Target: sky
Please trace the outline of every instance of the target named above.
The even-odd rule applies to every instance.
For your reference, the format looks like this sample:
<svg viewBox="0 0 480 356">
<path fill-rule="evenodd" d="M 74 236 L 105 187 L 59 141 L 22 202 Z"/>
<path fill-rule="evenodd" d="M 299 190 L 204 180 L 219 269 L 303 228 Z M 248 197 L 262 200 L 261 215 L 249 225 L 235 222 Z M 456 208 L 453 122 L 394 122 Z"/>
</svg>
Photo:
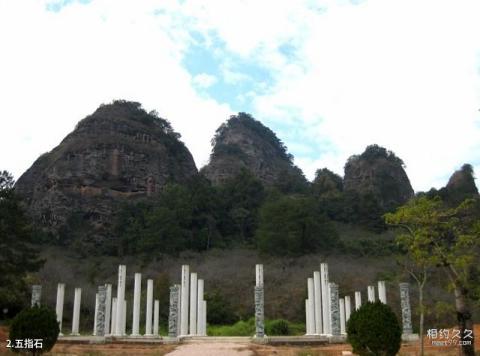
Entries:
<svg viewBox="0 0 480 356">
<path fill-rule="evenodd" d="M 406 170 L 415 192 L 444 186 L 452 172 L 469 162 L 480 175 L 480 124 L 480 0 L 298 0 L 294 1 L 254 0 L 144 0 L 126 1 L 104 0 L 0 0 L 0 170 L 9 170 L 16 179 L 42 154 L 51 150 L 74 128 L 77 122 L 94 111 L 100 104 L 122 99 L 141 102 L 147 111 L 154 110 L 170 121 L 192 153 L 198 168 L 208 163 L 212 138 L 217 127 L 238 111 L 248 112 L 274 131 L 295 157 L 295 162 L 311 181 L 317 169 L 326 167 L 343 176 L 343 168 L 348 156 L 362 153 L 367 145 L 375 143 L 395 152 L 406 163 Z"/>
</svg>

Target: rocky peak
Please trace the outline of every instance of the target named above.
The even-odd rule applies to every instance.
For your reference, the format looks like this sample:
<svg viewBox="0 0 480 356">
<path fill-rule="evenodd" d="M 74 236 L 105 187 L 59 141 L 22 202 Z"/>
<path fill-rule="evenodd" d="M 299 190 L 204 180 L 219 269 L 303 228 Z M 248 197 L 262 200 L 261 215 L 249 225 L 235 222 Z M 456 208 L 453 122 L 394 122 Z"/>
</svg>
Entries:
<svg viewBox="0 0 480 356">
<path fill-rule="evenodd" d="M 377 145 L 371 145 L 360 155 L 351 156 L 348 160 L 345 166 L 344 187 L 345 191 L 353 191 L 360 194 L 373 194 L 383 210 L 390 210 L 408 201 L 415 194 L 405 171 L 403 161 L 392 152 L 384 148 Z"/>
<path fill-rule="evenodd" d="M 40 156 L 34 163 L 17 181 L 16 189 L 25 199 L 30 214 L 47 229 L 54 232 L 59 230 L 73 213 L 83 218 L 100 230 L 110 223 L 116 204 L 120 201 L 155 195 L 167 182 L 184 182 L 197 172 L 192 156 L 186 147 L 179 139 L 180 135 L 174 132 L 169 122 L 161 118 L 154 112 L 147 113 L 139 103 L 119 100 L 109 104 L 100 106 L 96 111 L 79 122 L 74 130 L 53 150 Z"/>
<path fill-rule="evenodd" d="M 297 185 L 307 185 L 306 180 L 301 170 L 292 164 L 293 157 L 289 154 L 283 142 L 268 128 L 248 114 L 244 113 L 231 116 L 229 120 L 218 128 L 212 142 L 213 147 L 209 164 L 200 171 L 215 184 L 221 184 L 239 174 L 242 169 L 247 169 L 265 184 L 271 186 L 283 186 L 287 190 Z"/>
<path fill-rule="evenodd" d="M 465 199 L 470 198 L 474 196 L 478 196 L 478 190 L 475 183 L 473 168 L 470 164 L 464 164 L 460 169 L 455 171 L 450 178 L 444 190 L 445 196 L 449 202 L 459 204 Z"/>
</svg>

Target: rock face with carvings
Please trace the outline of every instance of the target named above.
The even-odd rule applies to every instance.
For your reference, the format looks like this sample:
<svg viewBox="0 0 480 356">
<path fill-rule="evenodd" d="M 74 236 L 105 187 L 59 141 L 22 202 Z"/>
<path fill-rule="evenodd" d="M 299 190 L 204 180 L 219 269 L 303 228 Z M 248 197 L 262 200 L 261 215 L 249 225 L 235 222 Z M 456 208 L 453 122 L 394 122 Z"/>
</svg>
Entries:
<svg viewBox="0 0 480 356">
<path fill-rule="evenodd" d="M 123 100 L 100 106 L 96 111 L 79 122 L 74 130 L 53 150 L 40 156 L 34 163 L 19 179 L 16 184 L 16 190 L 24 199 L 30 214 L 44 231 L 51 232 L 61 239 L 62 228 L 77 229 L 91 228 L 90 238 L 96 240 L 104 239 L 110 230 L 113 215 L 117 206 L 126 201 L 154 196 L 168 182 L 183 183 L 198 172 L 191 154 L 179 139 L 180 135 L 174 132 L 168 121 L 158 117 L 155 112 L 148 113 L 137 103 Z"/>
<path fill-rule="evenodd" d="M 392 152 L 384 148 L 377 145 L 372 145 L 367 147 L 363 154 L 351 156 L 345 165 L 344 186 L 345 191 L 352 191 L 361 195 L 368 194 L 372 194 L 376 199 L 383 210 L 390 210 L 406 203 L 409 199 L 413 197 L 414 193 L 408 177 L 404 169 L 403 161 Z"/>
<path fill-rule="evenodd" d="M 241 113 L 231 116 L 229 120 L 218 128 L 215 136 L 212 141 L 213 147 L 209 164 L 202 169 L 201 173 L 205 176 L 214 184 L 218 185 L 239 174 L 242 169 L 246 169 L 267 186 L 277 186 L 283 190 L 294 190 L 306 186 L 307 182 L 301 170 L 292 163 L 293 157 L 288 153 L 282 141 L 278 139 L 274 132 L 246 113 Z"/>
</svg>

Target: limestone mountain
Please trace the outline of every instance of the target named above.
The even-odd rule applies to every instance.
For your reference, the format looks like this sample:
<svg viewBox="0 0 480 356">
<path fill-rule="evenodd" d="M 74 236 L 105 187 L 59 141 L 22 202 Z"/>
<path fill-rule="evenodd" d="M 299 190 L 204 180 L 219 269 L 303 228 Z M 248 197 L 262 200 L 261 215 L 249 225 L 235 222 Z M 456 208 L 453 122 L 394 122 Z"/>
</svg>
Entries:
<svg viewBox="0 0 480 356">
<path fill-rule="evenodd" d="M 107 105 L 101 105 L 96 111 L 79 122 L 74 130 L 53 150 L 40 156 L 34 163 L 18 180 L 15 187 L 26 203 L 28 212 L 44 230 L 56 233 L 72 229 L 76 226 L 80 229 L 87 225 L 94 228 L 91 238 L 102 239 L 109 229 L 116 206 L 121 202 L 155 195 L 168 182 L 184 182 L 198 173 L 191 154 L 179 139 L 180 135 L 173 130 L 169 122 L 157 116 L 156 112 L 147 113 L 139 103 L 119 100 Z"/>
<path fill-rule="evenodd" d="M 466 199 L 478 196 L 478 190 L 475 183 L 473 168 L 470 164 L 464 164 L 460 169 L 455 171 L 451 176 L 446 186 L 437 191 L 437 190 L 433 188 L 426 194 L 431 197 L 437 195 L 438 195 L 450 205 L 455 206 L 461 203 Z"/>
<path fill-rule="evenodd" d="M 377 145 L 372 145 L 367 147 L 363 154 L 351 156 L 345 165 L 344 188 L 345 192 L 353 192 L 362 195 L 368 194 L 374 197 L 382 210 L 387 211 L 403 204 L 415 195 L 408 177 L 404 169 L 403 161 L 392 152 L 388 151 L 384 148 Z"/>
<path fill-rule="evenodd" d="M 201 173 L 215 185 L 219 185 L 236 176 L 244 169 L 249 171 L 266 186 L 275 186 L 284 191 L 297 191 L 307 188 L 307 182 L 301 170 L 293 164 L 293 156 L 287 152 L 286 147 L 274 132 L 246 113 L 240 113 L 237 115 L 231 116 L 229 120 L 218 128 L 212 143 L 213 147 L 209 164 L 202 168 Z"/>
</svg>

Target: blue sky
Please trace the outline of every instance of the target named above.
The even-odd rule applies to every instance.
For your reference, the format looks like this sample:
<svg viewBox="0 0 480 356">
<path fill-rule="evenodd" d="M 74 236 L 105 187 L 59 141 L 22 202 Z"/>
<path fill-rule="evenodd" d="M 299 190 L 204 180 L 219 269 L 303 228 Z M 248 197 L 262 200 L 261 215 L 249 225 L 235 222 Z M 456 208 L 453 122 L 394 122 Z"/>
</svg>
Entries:
<svg viewBox="0 0 480 356">
<path fill-rule="evenodd" d="M 4 0 L 0 2 L 0 44 L 5 55 L 0 57 L 0 96 L 4 104 L 0 106 L 0 148 L 4 153 L 12 149 L 16 155 L 0 155 L 0 169 L 11 170 L 17 179 L 41 153 L 51 150 L 73 129 L 77 121 L 94 111 L 99 104 L 120 98 L 142 102 L 147 110 L 156 110 L 171 122 L 191 151 L 199 168 L 208 162 L 211 138 L 219 125 L 238 110 L 248 112 L 275 131 L 295 157 L 295 162 L 311 180 L 316 169 L 327 167 L 342 175 L 344 163 L 350 155 L 361 153 L 368 144 L 376 143 L 391 149 L 404 160 L 414 189 L 418 191 L 444 185 L 452 172 L 467 161 L 480 171 L 480 37 L 480 25 L 476 16 L 480 11 L 479 1 L 347 0 L 297 1 L 145 0 L 130 1 L 96 0 L 26 1 Z"/>
</svg>

